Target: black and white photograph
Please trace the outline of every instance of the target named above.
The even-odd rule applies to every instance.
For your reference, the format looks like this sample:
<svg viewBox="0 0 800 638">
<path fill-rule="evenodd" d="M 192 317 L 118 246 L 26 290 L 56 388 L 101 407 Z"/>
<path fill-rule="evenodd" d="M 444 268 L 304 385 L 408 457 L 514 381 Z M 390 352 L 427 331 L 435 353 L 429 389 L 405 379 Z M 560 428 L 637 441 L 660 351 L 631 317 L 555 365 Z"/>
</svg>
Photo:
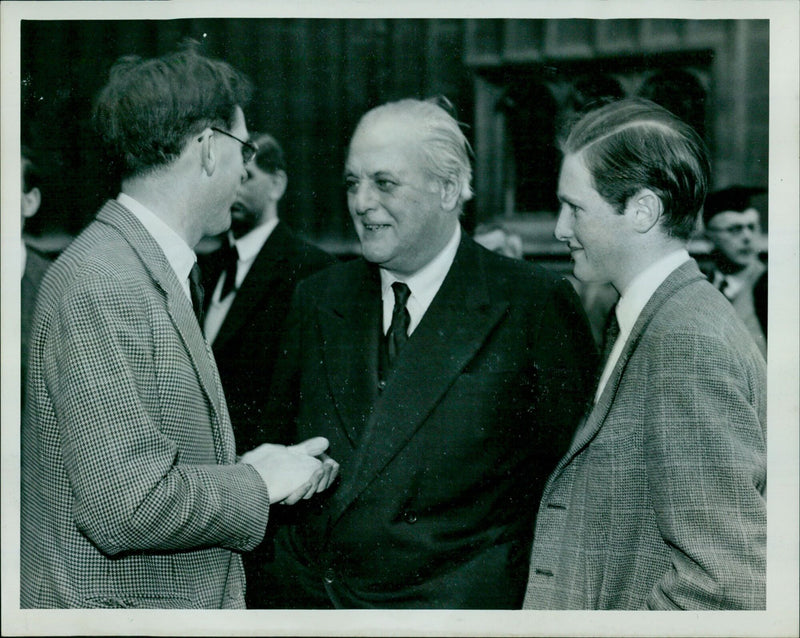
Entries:
<svg viewBox="0 0 800 638">
<path fill-rule="evenodd" d="M 192 1 L 2 2 L 2 384 L 2 635 L 615 636 L 797 636 L 800 625 L 799 346 L 800 5 L 790 1 L 525 1 L 417 3 Z"/>
</svg>

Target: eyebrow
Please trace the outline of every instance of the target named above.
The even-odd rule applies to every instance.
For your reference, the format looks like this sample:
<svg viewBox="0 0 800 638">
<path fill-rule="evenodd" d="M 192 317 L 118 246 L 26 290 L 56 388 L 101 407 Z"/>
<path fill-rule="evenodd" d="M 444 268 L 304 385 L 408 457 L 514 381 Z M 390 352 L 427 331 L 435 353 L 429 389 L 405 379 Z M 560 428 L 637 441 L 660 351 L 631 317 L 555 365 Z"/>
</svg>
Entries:
<svg viewBox="0 0 800 638">
<path fill-rule="evenodd" d="M 556 196 L 559 202 L 568 204 L 574 206 L 578 206 L 578 204 L 571 198 L 557 191 Z"/>
<path fill-rule="evenodd" d="M 390 170 L 382 169 L 368 174 L 368 177 L 372 179 L 383 178 L 391 178 L 396 180 L 400 180 L 400 175 Z M 356 176 L 356 172 L 348 169 L 345 169 L 343 176 L 345 178 L 352 176 Z"/>
</svg>

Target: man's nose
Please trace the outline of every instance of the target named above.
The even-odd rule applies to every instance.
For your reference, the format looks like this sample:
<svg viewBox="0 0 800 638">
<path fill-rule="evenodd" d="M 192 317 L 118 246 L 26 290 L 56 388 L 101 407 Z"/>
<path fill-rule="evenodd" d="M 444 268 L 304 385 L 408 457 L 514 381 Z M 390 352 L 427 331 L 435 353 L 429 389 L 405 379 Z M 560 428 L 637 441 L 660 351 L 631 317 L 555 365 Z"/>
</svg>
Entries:
<svg viewBox="0 0 800 638">
<path fill-rule="evenodd" d="M 744 241 L 751 242 L 754 238 L 757 233 L 757 228 L 751 226 L 746 225 L 742 227 L 741 236 Z"/>
<path fill-rule="evenodd" d="M 351 201 L 355 214 L 363 215 L 374 207 L 375 199 L 374 189 L 368 181 L 363 180 L 353 187 L 354 190 L 351 191 Z"/>
<path fill-rule="evenodd" d="M 564 242 L 568 241 L 572 234 L 572 225 L 571 214 L 564 205 L 560 209 L 554 233 L 555 238 L 560 241 Z"/>
</svg>

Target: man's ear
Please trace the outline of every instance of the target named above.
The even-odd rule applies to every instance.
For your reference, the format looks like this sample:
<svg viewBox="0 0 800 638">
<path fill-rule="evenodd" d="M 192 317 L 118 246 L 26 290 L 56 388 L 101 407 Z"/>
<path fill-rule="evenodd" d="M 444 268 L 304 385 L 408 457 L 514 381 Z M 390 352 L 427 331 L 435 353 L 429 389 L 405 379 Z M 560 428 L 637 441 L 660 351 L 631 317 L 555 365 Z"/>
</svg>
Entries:
<svg viewBox="0 0 800 638">
<path fill-rule="evenodd" d="M 37 187 L 33 187 L 27 192 L 22 192 L 22 203 L 21 201 L 22 217 L 25 219 L 29 218 L 36 214 L 41 204 L 41 190 Z"/>
<path fill-rule="evenodd" d="M 656 193 L 649 189 L 642 189 L 629 199 L 626 208 L 626 214 L 630 215 L 633 228 L 640 233 L 647 233 L 658 223 L 663 213 L 663 203 L 660 197 Z"/>
<path fill-rule="evenodd" d="M 270 188 L 270 197 L 276 202 L 280 200 L 283 196 L 287 187 L 288 179 L 286 172 L 279 169 L 270 174 L 271 187 Z"/>
<path fill-rule="evenodd" d="M 440 181 L 440 192 L 442 205 L 443 209 L 449 212 L 457 208 L 460 191 L 460 187 L 457 181 L 454 177 L 449 177 Z"/>
<path fill-rule="evenodd" d="M 206 128 L 198 139 L 200 146 L 200 161 L 203 172 L 209 177 L 213 175 L 216 165 L 216 141 L 214 133 L 210 128 Z"/>
</svg>

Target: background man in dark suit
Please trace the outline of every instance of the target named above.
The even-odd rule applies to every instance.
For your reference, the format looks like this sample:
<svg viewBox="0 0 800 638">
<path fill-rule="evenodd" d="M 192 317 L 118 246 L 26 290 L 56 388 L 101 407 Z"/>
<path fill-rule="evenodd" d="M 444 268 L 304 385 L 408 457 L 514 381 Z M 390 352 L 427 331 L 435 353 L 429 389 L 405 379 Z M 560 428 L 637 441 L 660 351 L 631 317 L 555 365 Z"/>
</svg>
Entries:
<svg viewBox="0 0 800 638">
<path fill-rule="evenodd" d="M 715 246 L 712 254 L 713 266 L 708 275 L 711 281 L 731 302 L 766 358 L 767 352 L 767 313 L 768 277 L 766 264 L 761 260 L 758 240 L 761 234 L 760 211 L 752 205 L 753 198 L 765 190 L 740 186 L 734 186 L 709 194 L 703 209 L 703 218 L 705 234 Z"/>
<path fill-rule="evenodd" d="M 42 168 L 40 159 L 28 148 L 23 145 L 21 156 L 22 167 L 21 202 L 21 223 L 23 234 L 22 248 L 21 311 L 20 319 L 21 323 L 21 367 L 22 401 L 24 406 L 25 385 L 31 326 L 36 299 L 41 282 L 50 263 L 49 259 L 34 248 L 27 245 L 24 239 L 25 220 L 30 218 L 38 212 L 42 202 L 41 176 Z"/>
<path fill-rule="evenodd" d="M 576 124 L 565 143 L 558 192 L 561 208 L 555 236 L 568 244 L 574 263 L 574 275 L 582 281 L 610 282 L 620 294 L 609 339 L 610 350 L 595 396 L 596 402 L 546 486 L 537 517 L 525 607 L 581 609 L 765 609 L 766 509 L 766 363 L 730 304 L 704 277 L 685 249 L 705 197 L 710 171 L 704 144 L 693 129 L 662 108 L 647 100 L 624 100 L 590 113 Z"/>
<path fill-rule="evenodd" d="M 267 400 L 274 366 L 293 292 L 298 281 L 336 261 L 333 257 L 297 237 L 278 216 L 278 204 L 288 186 L 283 150 L 271 135 L 253 133 L 251 139 L 258 149 L 252 161 L 245 166 L 247 177 L 240 186 L 231 211 L 231 228 L 220 249 L 201 262 L 209 304 L 205 313 L 204 332 L 212 346 L 226 398 L 238 450 L 246 450 L 268 441 L 289 443 L 294 432 L 280 423 L 264 421 L 264 405 Z M 262 597 L 269 584 L 261 581 L 261 566 L 271 550 L 271 537 L 283 517 L 292 511 L 285 509 L 273 510 L 264 541 L 254 551 L 242 554 L 248 588 L 246 596 L 247 607 L 263 607 Z"/>
<path fill-rule="evenodd" d="M 119 197 L 104 204 L 97 217 L 48 270 L 37 303 L 32 337 L 27 403 L 22 431 L 21 530 L 21 607 L 122 607 L 235 608 L 244 606 L 244 577 L 239 552 L 253 548 L 263 536 L 271 504 L 309 497 L 335 477 L 335 464 L 317 459 L 328 443 L 322 438 L 292 448 L 265 443 L 236 461 L 233 434 L 215 363 L 195 315 L 203 309 L 193 249 L 203 235 L 222 233 L 230 223 L 230 209 L 250 156 L 243 110 L 250 90 L 247 81 L 228 65 L 189 49 L 148 61 L 134 56 L 119 59 L 96 103 L 95 121 L 125 172 Z"/>
<path fill-rule="evenodd" d="M 231 211 L 231 228 L 222 248 L 201 262 L 206 285 L 208 307 L 205 314 L 204 331 L 214 353 L 227 401 L 238 449 L 246 450 L 265 441 L 287 442 L 293 432 L 282 431 L 279 424 L 263 422 L 263 409 L 293 292 L 298 281 L 336 261 L 333 257 L 297 237 L 278 216 L 278 204 L 287 188 L 287 175 L 283 151 L 276 140 L 268 134 L 250 134 L 258 149 L 252 161 L 245 166 L 247 177 L 240 186 Z"/>
<path fill-rule="evenodd" d="M 344 471 L 342 483 L 295 525 L 278 530 L 274 563 L 269 566 L 275 607 L 510 608 L 521 606 L 535 506 L 544 480 L 565 448 L 585 406 L 595 370 L 594 346 L 585 317 L 570 283 L 530 264 L 503 257 L 480 247 L 463 233 L 458 220 L 464 201 L 471 197 L 468 143 L 454 118 L 433 101 L 403 100 L 373 109 L 361 119 L 350 144 L 345 171 L 348 204 L 364 256 L 317 273 L 298 286 L 289 323 L 289 333 L 273 386 L 274 419 L 295 422 L 301 438 L 311 431 L 326 435 Z"/>
</svg>

